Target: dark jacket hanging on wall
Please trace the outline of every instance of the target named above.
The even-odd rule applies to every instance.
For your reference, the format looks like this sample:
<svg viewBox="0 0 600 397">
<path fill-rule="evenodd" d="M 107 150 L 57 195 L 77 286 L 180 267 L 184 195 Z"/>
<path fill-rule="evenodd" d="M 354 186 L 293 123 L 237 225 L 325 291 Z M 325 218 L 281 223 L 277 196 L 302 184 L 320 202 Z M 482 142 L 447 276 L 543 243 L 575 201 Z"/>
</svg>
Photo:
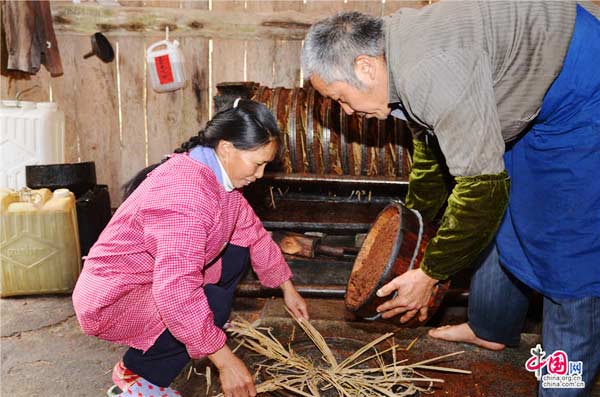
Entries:
<svg viewBox="0 0 600 397">
<path fill-rule="evenodd" d="M 3 21 L 8 52 L 7 69 L 12 70 L 17 70 L 33 74 L 38 72 L 43 63 L 52 76 L 58 76 L 63 74 L 61 59 L 52 22 L 52 18 L 49 1 L 4 1 L 2 5 L 3 9 Z"/>
</svg>

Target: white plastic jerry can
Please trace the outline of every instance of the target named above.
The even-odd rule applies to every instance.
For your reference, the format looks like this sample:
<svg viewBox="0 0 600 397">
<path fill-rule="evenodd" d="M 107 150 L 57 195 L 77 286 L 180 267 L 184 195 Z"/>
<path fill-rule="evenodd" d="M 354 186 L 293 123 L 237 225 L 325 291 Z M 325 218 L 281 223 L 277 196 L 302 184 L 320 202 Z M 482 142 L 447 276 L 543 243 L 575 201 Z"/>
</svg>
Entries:
<svg viewBox="0 0 600 397">
<path fill-rule="evenodd" d="M 64 113 L 58 108 L 56 103 L 46 102 L 37 103 L 24 101 L 5 101 L 0 102 L 0 187 L 18 189 L 25 187 L 26 181 L 26 170 L 25 166 L 30 165 L 64 163 L 64 146 L 65 124 Z"/>
<path fill-rule="evenodd" d="M 171 41 L 167 40 L 163 40 L 150 45 L 147 50 L 147 61 L 152 87 L 155 91 L 160 92 L 173 91 L 178 89 L 184 87 L 185 83 L 184 62 L 184 57 L 177 40 Z"/>
</svg>

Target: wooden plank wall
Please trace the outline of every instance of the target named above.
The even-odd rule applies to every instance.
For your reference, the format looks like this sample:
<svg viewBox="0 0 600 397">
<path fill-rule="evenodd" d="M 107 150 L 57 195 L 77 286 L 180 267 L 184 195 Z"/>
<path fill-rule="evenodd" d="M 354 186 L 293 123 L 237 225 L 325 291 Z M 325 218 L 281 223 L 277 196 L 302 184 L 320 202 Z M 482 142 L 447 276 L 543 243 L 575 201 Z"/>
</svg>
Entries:
<svg viewBox="0 0 600 397">
<path fill-rule="evenodd" d="M 94 56 L 85 60 L 81 57 L 91 49 L 89 34 L 58 28 L 57 35 L 64 71 L 63 77 L 51 78 L 44 68 L 35 76 L 12 75 L 0 77 L 0 99 L 13 99 L 18 91 L 37 86 L 21 96 L 21 100 L 40 101 L 56 101 L 66 117 L 66 162 L 96 161 L 98 183 L 108 184 L 113 208 L 121 203 L 120 187 L 140 169 L 161 159 L 199 130 L 213 111 L 210 98 L 215 95 L 217 83 L 225 81 L 255 81 L 268 86 L 294 87 L 302 84 L 299 62 L 302 41 L 297 39 L 284 39 L 280 37 L 230 38 L 226 35 L 208 37 L 204 34 L 195 35 L 193 31 L 182 34 L 172 33 L 169 38 L 179 40 L 186 59 L 185 65 L 188 82 L 185 88 L 176 92 L 159 94 L 153 91 L 148 80 L 145 59 L 145 50 L 149 44 L 164 38 L 164 34 L 157 32 L 139 32 L 107 31 L 106 35 L 116 52 L 116 61 L 106 64 Z M 430 1 L 361 0 L 287 0 L 273 1 L 265 0 L 133 1 L 120 0 L 123 7 L 139 7 L 140 16 L 150 7 L 160 7 L 179 10 L 182 15 L 192 9 L 222 12 L 265 13 L 283 11 L 294 11 L 324 17 L 342 10 L 357 10 L 375 15 L 389 14 L 400 7 L 421 7 Z"/>
</svg>

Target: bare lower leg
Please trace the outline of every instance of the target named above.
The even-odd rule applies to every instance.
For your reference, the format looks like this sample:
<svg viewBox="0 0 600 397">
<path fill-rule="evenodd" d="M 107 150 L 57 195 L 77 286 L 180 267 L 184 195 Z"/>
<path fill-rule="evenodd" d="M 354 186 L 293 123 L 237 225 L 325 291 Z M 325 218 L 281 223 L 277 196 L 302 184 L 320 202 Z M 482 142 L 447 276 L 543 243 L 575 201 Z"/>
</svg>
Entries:
<svg viewBox="0 0 600 397">
<path fill-rule="evenodd" d="M 454 342 L 460 342 L 473 344 L 483 348 L 496 351 L 504 349 L 505 345 L 504 344 L 488 341 L 477 337 L 467 322 L 459 325 L 448 326 L 444 326 L 430 330 L 429 335 L 434 338 Z"/>
</svg>

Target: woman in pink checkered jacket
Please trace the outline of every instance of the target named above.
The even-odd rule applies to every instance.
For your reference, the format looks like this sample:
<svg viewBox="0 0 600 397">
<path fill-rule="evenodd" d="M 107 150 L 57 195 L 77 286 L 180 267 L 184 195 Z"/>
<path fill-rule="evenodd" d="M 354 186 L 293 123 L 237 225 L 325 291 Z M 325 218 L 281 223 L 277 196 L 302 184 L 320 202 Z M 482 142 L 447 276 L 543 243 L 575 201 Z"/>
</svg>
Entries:
<svg viewBox="0 0 600 397">
<path fill-rule="evenodd" d="M 255 102 L 238 98 L 233 104 L 216 114 L 203 131 L 186 142 L 167 159 L 143 170 L 125 186 L 125 199 L 85 259 L 85 265 L 73 293 L 73 302 L 82 330 L 87 334 L 130 347 L 113 371 L 114 387 L 109 391 L 112 395 L 159 396 L 175 396 L 180 394 L 168 386 L 192 358 L 208 357 L 219 370 L 222 389 L 227 397 L 256 396 L 252 377 L 245 365 L 228 347 L 223 329 L 230 314 L 234 291 L 249 262 L 263 286 L 282 288 L 285 303 L 296 317 L 308 319 L 307 305 L 290 281 L 292 274 L 279 249 L 266 231 L 239 189 L 262 177 L 266 164 L 273 160 L 281 144 L 280 133 L 275 119 L 265 106 Z"/>
</svg>

